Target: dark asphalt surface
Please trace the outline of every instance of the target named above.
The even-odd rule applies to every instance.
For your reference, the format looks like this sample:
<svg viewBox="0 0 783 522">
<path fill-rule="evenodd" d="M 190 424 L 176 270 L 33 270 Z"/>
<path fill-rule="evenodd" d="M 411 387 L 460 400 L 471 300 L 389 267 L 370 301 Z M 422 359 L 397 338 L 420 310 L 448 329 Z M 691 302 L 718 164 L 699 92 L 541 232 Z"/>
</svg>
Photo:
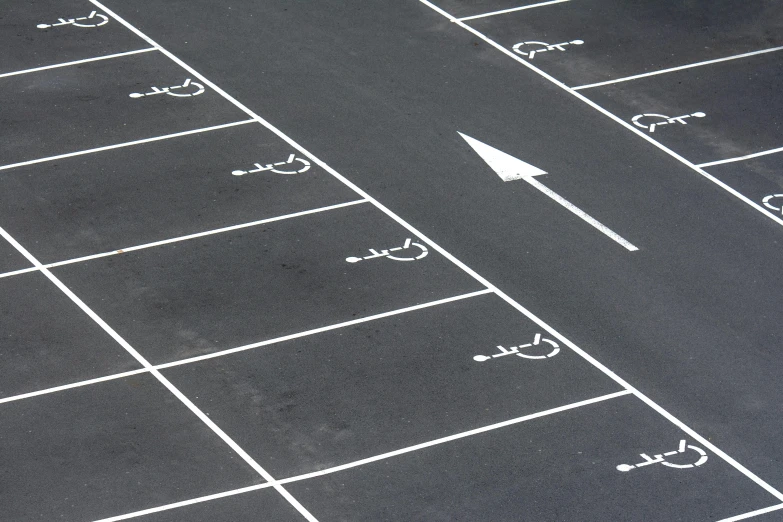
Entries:
<svg viewBox="0 0 783 522">
<path fill-rule="evenodd" d="M 314 473 L 284 486 L 316 520 L 629 520 L 720 520 L 782 503 L 707 446 L 703 466 L 683 468 L 656 465 L 620 472 L 616 466 L 701 443 L 631 394 L 525 419 L 529 416 L 622 391 L 622 386 L 495 294 L 456 298 L 485 288 L 430 245 L 426 257 L 408 263 L 381 258 L 345 261 L 421 239 L 368 201 L 324 210 L 363 199 L 310 158 L 308 171 L 286 176 L 264 170 L 236 177 L 233 171 L 307 156 L 263 126 L 250 123 L 5 169 L 15 163 L 248 120 L 249 116 L 211 88 L 193 97 L 128 95 L 200 80 L 158 50 L 4 77 L 15 71 L 150 47 L 116 20 L 94 28 L 35 26 L 102 11 L 84 0 L 19 2 L 0 12 L 0 89 L 8 101 L 0 105 L 0 226 L 42 263 L 53 263 L 50 280 L 41 271 L 1 276 L 33 265 L 8 242 L 0 243 L 0 356 L 0 500 L 5 520 L 96 520 L 256 485 L 249 491 L 136 517 L 144 521 L 305 520 L 248 462 L 251 458 L 278 480 Z M 110 1 L 109 8 L 354 183 L 776 490 L 783 491 L 783 414 L 780 244 L 782 195 L 760 211 L 419 1 Z M 778 2 L 573 0 L 465 22 L 507 49 L 523 41 L 585 42 L 536 54 L 530 63 L 572 87 L 783 45 L 783 9 Z M 643 132 L 696 165 L 783 147 L 780 51 L 579 91 L 627 123 L 638 114 L 706 114 Z M 640 248 L 631 253 L 521 180 L 504 183 L 457 133 L 464 133 L 549 172 L 537 180 Z M 783 194 L 783 152 L 704 169 L 760 206 L 768 195 Z M 462 17 L 525 5 L 525 1 L 441 0 L 437 6 Z M 23 398 L 16 396 L 144 368 L 130 350 L 162 369 Z M 527 342 L 529 358 L 472 359 Z M 314 210 L 309 213 L 175 242 L 172 238 Z M 668 460 L 675 465 L 692 464 L 699 451 L 690 448 Z M 783 509 L 756 518 L 783 521 Z M 250 349 L 213 357 L 218 352 L 244 346 Z M 398 310 L 450 299 L 401 314 Z"/>
</svg>

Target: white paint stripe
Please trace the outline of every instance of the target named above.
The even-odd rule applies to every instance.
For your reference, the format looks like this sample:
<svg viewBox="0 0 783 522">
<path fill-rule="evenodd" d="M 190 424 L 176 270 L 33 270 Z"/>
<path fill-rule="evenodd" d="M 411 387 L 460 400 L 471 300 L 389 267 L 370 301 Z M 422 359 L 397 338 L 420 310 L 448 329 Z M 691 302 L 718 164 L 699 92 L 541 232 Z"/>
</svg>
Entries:
<svg viewBox="0 0 783 522">
<path fill-rule="evenodd" d="M 12 72 L 4 73 L 0 74 L 0 78 L 1 78 L 30 73 L 57 68 L 71 66 L 91 62 L 98 61 L 131 55 L 148 52 L 157 50 L 154 48 L 146 48 L 143 49 L 90 58 L 40 67 Z"/>
<path fill-rule="evenodd" d="M 546 195 L 583 220 L 625 248 L 630 251 L 637 251 L 638 248 L 610 229 L 568 201 L 564 198 L 536 180 L 533 176 L 528 176 L 525 180 Z"/>
<path fill-rule="evenodd" d="M 783 504 L 776 505 L 735 516 L 730 518 L 722 519 L 717 522 L 736 522 L 742 520 L 744 520 L 779 510 L 783 508 Z"/>
<path fill-rule="evenodd" d="M 618 397 L 631 394 L 627 389 L 614 393 L 558 407 L 460 433 L 404 448 L 314 472 L 291 477 L 266 484 L 236 489 L 152 508 L 96 521 L 94 522 L 116 522 L 149 514 L 212 500 L 254 491 L 278 484 L 286 484 L 334 473 L 366 464 L 390 458 L 460 439 L 546 416 L 612 399 Z"/>
<path fill-rule="evenodd" d="M 751 154 L 744 156 L 715 161 L 701 164 L 696 166 L 700 168 L 718 165 L 728 163 L 746 160 L 755 158 L 767 155 L 772 154 L 783 152 L 783 147 L 778 148 Z"/>
<path fill-rule="evenodd" d="M 631 394 L 627 389 L 617 392 L 531 414 L 471 430 L 433 440 L 423 443 L 385 453 L 326 469 L 280 480 L 278 482 L 284 484 L 304 480 L 337 472 L 416 451 L 437 445 L 472 436 L 516 424 L 577 408 Z"/>
<path fill-rule="evenodd" d="M 438 300 L 369 316 L 335 324 L 317 328 L 298 333 L 275 338 L 238 347 L 162 364 L 155 366 L 158 370 L 192 363 L 261 347 L 303 337 L 359 324 L 409 312 L 423 309 L 478 296 L 493 293 L 490 289 L 484 289 L 478 291 Z"/>
<path fill-rule="evenodd" d="M 106 252 L 60 261 L 44 265 L 45 268 L 50 268 L 102 258 L 155 247 L 227 232 L 274 222 L 351 206 L 368 202 L 363 199 L 298 212 L 255 221 L 201 232 L 153 242 L 124 248 Z M 0 278 L 4 275 L 0 274 Z"/>
<path fill-rule="evenodd" d="M 84 386 L 108 381 L 148 372 L 148 368 L 143 368 L 134 370 L 86 380 L 64 385 L 54 387 L 2 398 L 0 398 L 0 404 L 17 401 L 23 399 L 34 397 L 66 390 Z"/>
<path fill-rule="evenodd" d="M 652 72 L 639 74 L 612 80 L 574 87 L 571 88 L 576 91 L 612 84 L 633 80 L 640 78 L 658 75 L 691 68 L 727 61 L 783 50 L 782 46 L 730 56 L 722 58 L 704 61 L 695 63 L 661 70 Z"/>
<path fill-rule="evenodd" d="M 575 91 L 556 79 L 502 46 L 482 33 L 461 22 L 427 0 L 419 0 L 419 1 L 473 34 L 509 57 L 562 89 L 627 129 L 693 170 L 761 213 L 766 217 L 783 226 L 783 219 L 767 211 L 761 206 L 711 175 L 669 148 L 661 144 L 642 131 L 603 108 L 580 93 Z"/>
<path fill-rule="evenodd" d="M 116 522 L 129 519 L 191 505 L 204 502 L 246 493 L 256 491 L 270 487 L 272 484 L 266 483 L 223 492 L 169 504 L 112 517 L 97 520 L 94 522 Z"/>
<path fill-rule="evenodd" d="M 425 236 L 382 204 L 326 164 L 281 131 L 262 118 L 186 64 L 142 33 L 107 9 L 106 11 L 121 23 L 173 60 L 233 104 L 291 145 L 368 201 L 442 255 L 451 261 L 539 325 L 555 336 L 611 378 L 649 404 L 656 404 L 599 362 L 580 349 L 485 279 Z M 529 64 L 495 42 L 456 19 L 427 0 L 418 0 L 446 17 L 534 71 L 601 112 L 659 148 L 685 163 L 698 172 L 720 184 L 725 185 L 669 149 L 664 147 L 627 123 L 597 105 L 544 72 Z M 781 493 L 724 453 L 707 440 L 696 434 L 699 441 L 731 464 L 742 473 L 782 501 L 783 494 Z M 679 426 L 686 426 L 656 405 L 657 410 Z M 93 4 L 105 9 L 98 0 L 89 0 Z M 726 186 L 726 188 L 745 200 L 750 201 Z M 759 207 L 766 217 L 771 215 Z M 696 433 L 688 428 L 690 434 Z"/>
<path fill-rule="evenodd" d="M 348 321 L 284 336 L 191 358 L 156 365 L 139 369 L 72 383 L 7 397 L 0 399 L 0 404 L 57 392 L 125 377 L 192 363 L 278 343 L 350 326 L 383 318 L 423 309 L 478 296 L 495 293 L 491 290 L 486 289 L 469 293 L 407 307 Z"/>
<path fill-rule="evenodd" d="M 45 267 L 20 244 L 4 230 L 0 227 L 0 234 L 34 265 L 38 267 L 44 275 L 64 293 L 85 313 L 155 377 L 208 427 L 220 438 L 241 458 L 262 477 L 269 482 L 275 479 L 220 428 L 213 422 L 196 406 L 156 369 L 122 337 L 61 281 Z M 294 499 L 290 495 L 281 485 L 276 484 L 272 486 L 294 506 L 310 522 L 318 521 Z"/>
<path fill-rule="evenodd" d="M 482 14 L 465 17 L 458 19 L 460 21 L 465 21 L 508 13 L 529 9 L 543 6 L 566 2 L 570 0 L 552 0 L 543 2 L 519 7 L 490 12 Z"/>
<path fill-rule="evenodd" d="M 0 166 L 0 171 L 30 165 L 93 153 L 136 145 L 189 135 L 232 127 L 247 124 L 253 122 L 253 120 L 244 120 L 235 122 L 209 127 L 186 131 L 144 139 L 90 149 L 43 158 L 21 162 Z"/>
<path fill-rule="evenodd" d="M 16 270 L 0 274 L 0 278 L 3 278 L 22 274 L 32 272 L 39 271 L 38 267 L 30 267 L 24 269 Z"/>
</svg>

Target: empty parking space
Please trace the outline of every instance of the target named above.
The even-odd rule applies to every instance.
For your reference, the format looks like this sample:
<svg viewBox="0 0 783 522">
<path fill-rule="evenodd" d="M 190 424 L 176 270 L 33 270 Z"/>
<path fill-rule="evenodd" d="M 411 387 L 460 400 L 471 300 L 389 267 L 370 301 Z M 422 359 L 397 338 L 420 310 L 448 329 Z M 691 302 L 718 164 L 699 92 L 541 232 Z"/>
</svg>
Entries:
<svg viewBox="0 0 783 522">
<path fill-rule="evenodd" d="M 305 160 L 288 145 L 258 124 L 246 124 L 237 126 L 11 169 L 0 175 L 0 212 L 4 227 L 42 262 L 51 263 L 145 244 L 320 208 L 359 199 L 356 195 L 317 166 Z"/>
<path fill-rule="evenodd" d="M 143 375 L 81 388 L 6 404 L 0 410 L 0 438 L 3 444 L 1 501 L 7 520 L 91 520 L 220 491 L 230 484 L 236 487 L 252 485 L 260 481 L 260 477 L 242 461 L 171 394 L 152 377 Z"/>
<path fill-rule="evenodd" d="M 7 100 L 0 108 L 0 119 L 6 131 L 5 138 L 0 145 L 0 167 L 8 165 L 68 153 L 247 119 L 247 117 L 215 93 L 189 78 L 187 72 L 158 52 L 149 52 L 73 66 L 30 73 L 0 79 L 0 94 Z"/>
<path fill-rule="evenodd" d="M 411 245 L 397 255 L 414 258 L 424 253 L 407 232 L 369 205 L 363 204 L 106 258 L 54 268 L 54 273 L 92 307 L 151 362 L 161 363 L 238 346 L 482 289 L 478 284 L 435 252 L 413 261 L 386 259 L 384 255 L 351 263 L 347 259 L 398 248 L 411 238 Z"/>
<path fill-rule="evenodd" d="M 783 144 L 783 130 L 780 116 L 783 111 L 783 102 L 776 97 L 769 97 L 768 93 L 774 92 L 783 81 L 782 53 L 768 53 L 760 55 L 613 84 L 582 91 L 589 98 L 696 164 L 740 156 L 779 147 Z"/>
<path fill-rule="evenodd" d="M 249 351 L 162 371 L 187 395 L 199 398 L 195 402 L 276 477 L 297 475 L 350 462 L 463 431 L 619 391 L 620 387 L 493 295 L 485 295 L 390 317 Z"/>
<path fill-rule="evenodd" d="M 769 1 L 751 3 L 734 0 L 717 5 L 713 3 L 695 3 L 674 5 L 648 0 L 630 3 L 619 0 L 582 0 L 560 3 L 465 22 L 568 85 L 574 87 L 763 49 L 783 45 L 780 29 L 783 25 L 783 10 L 777 2 Z"/>
<path fill-rule="evenodd" d="M 0 57 L 0 76 L 33 68 L 51 66 L 73 61 L 89 59 L 141 49 L 150 48 L 124 27 L 107 17 L 91 5 L 80 0 L 38 0 L 34 2 L 4 4 L 0 20 L 0 39 L 7 50 L 13 48 L 14 52 L 4 52 Z"/>
<path fill-rule="evenodd" d="M 491 512 L 494 520 L 519 520 L 520 513 L 534 520 L 719 520 L 771 502 L 770 496 L 700 447 L 679 430 L 631 397 L 620 397 L 562 413 L 516 424 L 312 479 L 287 485 L 291 492 L 324 520 L 476 520 Z M 637 466 L 625 472 L 617 469 L 622 465 Z M 642 454 L 660 462 L 646 464 Z"/>
</svg>

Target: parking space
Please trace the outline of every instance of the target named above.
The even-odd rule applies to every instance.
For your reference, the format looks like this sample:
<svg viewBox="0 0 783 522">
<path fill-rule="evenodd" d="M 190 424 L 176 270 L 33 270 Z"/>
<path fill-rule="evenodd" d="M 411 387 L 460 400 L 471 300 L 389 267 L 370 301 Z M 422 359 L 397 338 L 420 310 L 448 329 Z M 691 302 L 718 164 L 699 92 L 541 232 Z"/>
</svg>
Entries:
<svg viewBox="0 0 783 522">
<path fill-rule="evenodd" d="M 189 396 L 275 477 L 298 475 L 365 458 L 449 435 L 622 390 L 618 385 L 493 295 L 483 295 L 244 352 L 165 370 L 164 374 Z"/>
<path fill-rule="evenodd" d="M 783 82 L 783 68 L 781 51 L 657 75 L 581 91 L 584 95 L 696 164 L 740 156 L 780 147 L 783 143 L 780 115 L 783 111 L 783 102 L 777 97 L 769 97 Z"/>
<path fill-rule="evenodd" d="M 664 419 L 631 396 L 626 396 L 452 441 L 286 486 L 307 508 L 322 520 L 428 520 L 470 521 L 483 519 L 490 512 L 493 520 L 516 521 L 523 514 L 529 520 L 588 520 L 659 521 L 717 520 L 771 504 L 770 496 L 698 445 Z"/>
<path fill-rule="evenodd" d="M 0 145 L 0 166 L 120 143 L 249 119 L 245 115 L 215 93 L 189 78 L 186 71 L 158 52 L 146 52 L 112 59 L 0 78 L 0 93 L 7 102 L 0 107 L 0 118 L 6 131 L 5 138 Z"/>
<path fill-rule="evenodd" d="M 173 244 L 55 268 L 53 272 L 151 362 L 160 363 L 234 347 L 482 289 L 475 281 L 434 252 L 423 253 L 415 238 L 370 205 L 362 204 Z M 374 256 L 369 249 L 414 260 L 401 262 L 382 255 L 352 263 L 349 258 Z M 410 246 L 393 254 L 390 249 L 404 246 L 409 238 Z"/>
<path fill-rule="evenodd" d="M 257 123 L 227 128 L 11 169 L 0 175 L 0 217 L 6 230 L 29 249 L 42 262 L 49 263 L 115 250 L 324 207 L 359 199 L 355 194 L 317 166 L 305 160 L 286 144 Z"/>
<path fill-rule="evenodd" d="M 732 0 L 719 3 L 692 2 L 673 5 L 652 0 L 631 3 L 620 0 L 580 0 L 547 5 L 501 15 L 471 20 L 466 22 L 502 45 L 568 85 L 574 87 L 783 45 L 783 36 L 779 30 L 783 16 L 783 8 L 775 1 L 747 3 L 741 0 Z M 562 44 L 556 48 L 547 47 L 555 44 Z"/>
<path fill-rule="evenodd" d="M 0 398 L 18 395 L 70 383 L 137 369 L 141 366 L 112 339 L 81 311 L 42 274 L 36 272 L 0 279 L 0 324 L 3 334 L 0 338 L 0 357 L 4 361 L 0 371 Z"/>
<path fill-rule="evenodd" d="M 759 204 L 767 211 L 779 217 L 783 215 L 783 151 L 776 153 L 746 160 L 704 167 L 706 171 Z"/>
<path fill-rule="evenodd" d="M 124 27 L 104 15 L 89 4 L 79 0 L 36 0 L 35 2 L 7 3 L 0 14 L 0 38 L 5 48 L 15 51 L 0 53 L 0 76 L 14 72 L 131 51 L 149 47 Z"/>
<path fill-rule="evenodd" d="M 3 445 L 0 499 L 6 520 L 91 520 L 221 491 L 228 485 L 239 487 L 256 484 L 262 479 L 150 375 L 141 375 L 6 404 L 0 408 L 0 439 Z"/>
</svg>

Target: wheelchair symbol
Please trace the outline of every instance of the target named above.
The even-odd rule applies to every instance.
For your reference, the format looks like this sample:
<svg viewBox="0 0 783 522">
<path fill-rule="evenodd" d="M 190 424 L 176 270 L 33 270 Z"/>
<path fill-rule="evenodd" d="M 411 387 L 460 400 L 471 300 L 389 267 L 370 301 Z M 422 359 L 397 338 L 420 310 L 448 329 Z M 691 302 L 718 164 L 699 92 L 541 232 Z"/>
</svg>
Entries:
<svg viewBox="0 0 783 522">
<path fill-rule="evenodd" d="M 202 84 L 195 82 L 188 78 L 183 84 L 160 89 L 153 86 L 151 92 L 143 93 L 132 93 L 128 96 L 135 99 L 161 94 L 166 94 L 177 97 L 192 97 L 197 96 L 206 91 Z M 179 89 L 183 89 L 190 92 L 173 92 Z"/>
<path fill-rule="evenodd" d="M 783 194 L 775 194 L 773 195 L 769 195 L 763 198 L 762 202 L 764 206 L 778 213 L 783 214 L 783 203 L 779 203 L 776 207 L 771 201 L 774 199 L 779 198 L 783 198 Z"/>
<path fill-rule="evenodd" d="M 287 160 L 262 166 L 261 164 L 257 163 L 253 164 L 256 168 L 252 170 L 236 170 L 232 171 L 233 175 L 238 176 L 253 173 L 268 171 L 279 174 L 288 175 L 300 174 L 309 170 L 311 166 L 310 162 L 302 158 L 295 157 L 295 154 L 290 154 Z M 303 165 L 298 170 L 294 164 L 295 160 Z M 278 168 L 287 165 L 291 165 L 289 170 Z"/>
<path fill-rule="evenodd" d="M 687 125 L 686 119 L 691 117 L 702 118 L 707 115 L 703 112 L 695 112 L 695 113 L 674 117 L 670 117 L 659 114 L 643 114 L 637 115 L 632 118 L 632 123 L 638 127 L 648 129 L 650 133 L 654 132 L 656 128 L 665 125 L 677 123 Z M 646 119 L 650 118 L 658 119 L 658 121 L 647 123 Z"/>
<path fill-rule="evenodd" d="M 499 345 L 497 347 L 501 352 L 490 356 L 484 355 L 477 355 L 472 358 L 477 362 L 483 362 L 495 358 L 511 355 L 516 355 L 523 358 L 532 359 L 544 359 L 553 357 L 559 353 L 560 349 L 558 344 L 554 341 L 550 339 L 542 338 L 540 333 L 536 333 L 532 343 L 511 347 L 507 349 Z M 530 355 L 519 352 L 519 350 L 536 346 L 542 346 L 542 342 L 551 346 L 551 350 L 546 355 Z"/>
<path fill-rule="evenodd" d="M 544 42 L 536 41 L 528 41 L 517 43 L 511 49 L 518 54 L 525 56 L 532 60 L 533 60 L 535 55 L 545 52 L 555 50 L 566 51 L 566 46 L 573 45 L 580 45 L 584 44 L 584 40 L 573 40 L 573 41 L 556 44 L 548 44 Z M 537 46 L 538 48 L 527 51 L 527 52 L 520 49 L 525 46 Z"/>
<path fill-rule="evenodd" d="M 57 23 L 51 24 L 38 24 L 36 28 L 44 29 L 66 25 L 72 25 L 76 27 L 87 28 L 92 28 L 99 27 L 108 23 L 108 17 L 102 14 L 98 14 L 96 11 L 92 11 L 88 16 L 69 19 L 59 18 Z M 92 21 L 88 23 L 84 23 L 86 19 Z"/>
<path fill-rule="evenodd" d="M 374 249 L 369 249 L 371 255 L 363 257 L 349 257 L 345 260 L 350 263 L 356 263 L 360 261 L 383 257 L 396 261 L 415 261 L 423 258 L 428 255 L 428 249 L 422 244 L 413 241 L 409 238 L 407 238 L 403 246 L 389 249 L 384 249 L 379 252 Z M 400 254 L 392 255 L 391 252 L 397 252 L 410 249 L 412 246 L 418 248 L 418 253 L 414 250 L 409 257 L 400 257 Z"/>
<path fill-rule="evenodd" d="M 697 467 L 702 465 L 709 459 L 706 453 L 702 448 L 692 445 L 686 444 L 686 440 L 680 440 L 678 449 L 651 457 L 643 453 L 639 455 L 643 458 L 643 462 L 634 465 L 622 464 L 616 466 L 617 471 L 627 472 L 637 468 L 659 463 L 665 466 L 680 469 L 685 469 Z M 691 450 L 696 453 L 698 458 L 695 462 L 686 464 L 679 464 L 668 462 L 665 457 L 686 453 L 686 449 Z"/>
</svg>

